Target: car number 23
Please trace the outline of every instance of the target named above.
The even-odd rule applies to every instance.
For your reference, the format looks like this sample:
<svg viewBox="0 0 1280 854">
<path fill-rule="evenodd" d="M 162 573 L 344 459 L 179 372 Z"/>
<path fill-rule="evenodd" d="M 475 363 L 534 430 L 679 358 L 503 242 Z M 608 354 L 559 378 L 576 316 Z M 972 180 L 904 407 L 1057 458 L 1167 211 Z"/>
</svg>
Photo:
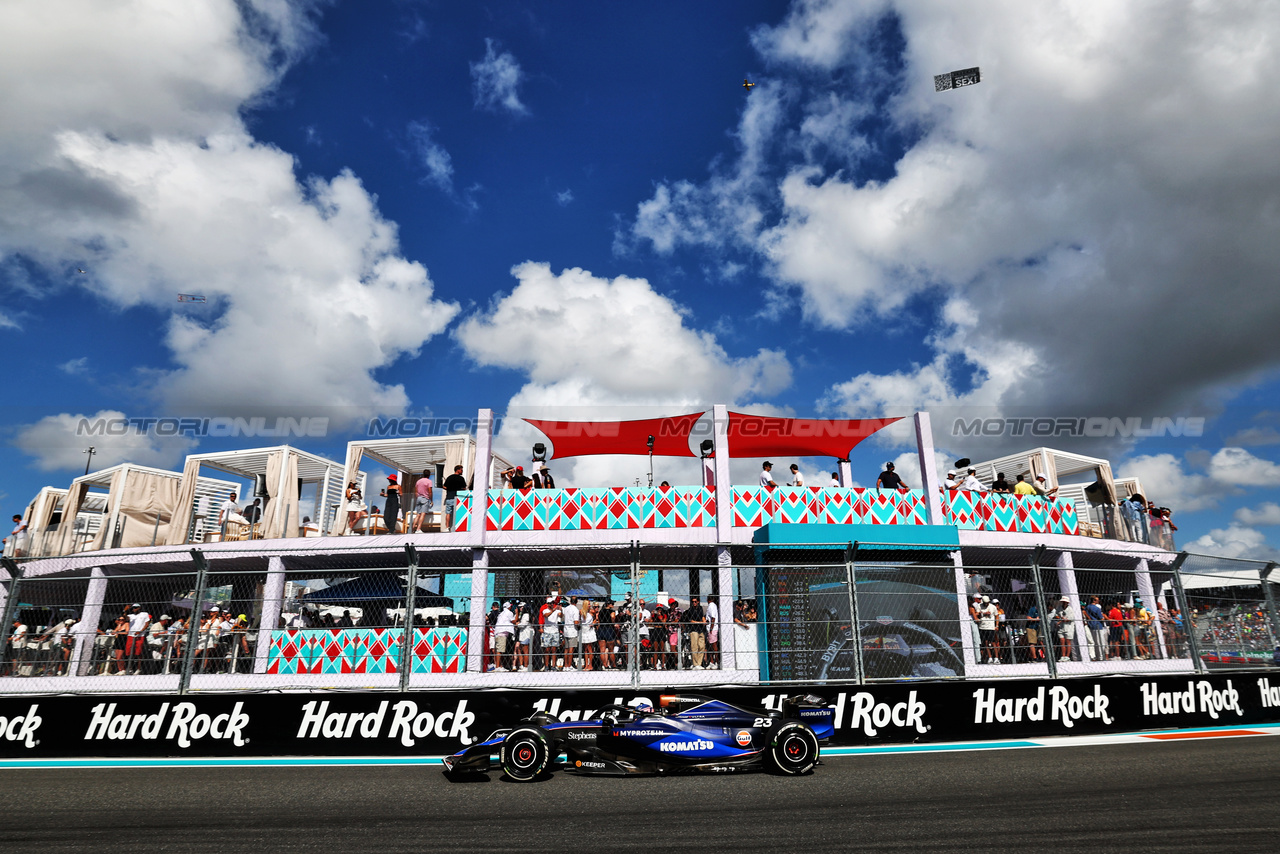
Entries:
<svg viewBox="0 0 1280 854">
<path fill-rule="evenodd" d="M 756 717 L 752 725 L 753 727 L 766 728 L 770 728 L 773 722 L 772 718 Z"/>
</svg>

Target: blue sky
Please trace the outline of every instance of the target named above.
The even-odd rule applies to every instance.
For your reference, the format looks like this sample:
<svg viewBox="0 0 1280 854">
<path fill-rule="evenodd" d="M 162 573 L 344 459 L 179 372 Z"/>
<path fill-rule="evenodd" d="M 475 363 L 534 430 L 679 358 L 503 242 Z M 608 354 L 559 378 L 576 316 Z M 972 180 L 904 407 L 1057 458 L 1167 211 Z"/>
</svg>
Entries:
<svg viewBox="0 0 1280 854">
<path fill-rule="evenodd" d="M 932 410 L 941 452 L 981 458 L 1031 445 L 1011 437 L 968 445 L 949 434 L 954 417 L 1207 417 L 1202 437 L 1048 443 L 1108 457 L 1176 512 L 1182 542 L 1229 554 L 1272 555 L 1280 538 L 1280 423 L 1274 330 L 1280 311 L 1273 215 L 1280 191 L 1275 53 L 1263 48 L 1280 23 L 1264 9 L 1106 3 L 895 3 L 884 0 L 619 4 L 574 3 L 288 2 L 97 3 L 60 0 L 8 3 L 0 13 L 0 140 L 0 342 L 13 383 L 2 423 L 0 492 L 17 513 L 42 484 L 64 485 L 83 469 L 82 440 L 70 428 L 81 415 L 328 415 L 331 436 L 297 443 L 336 458 L 372 415 L 558 412 L 569 418 L 677 414 L 720 402 L 761 412 L 854 417 Z M 172 441 L 141 434 L 102 444 L 99 465 L 128 460 L 177 468 L 184 453 L 258 444 L 241 440 Z M 565 462 L 560 480 L 581 485 L 629 481 L 644 469 L 632 459 Z M 897 433 L 864 444 L 853 460 L 860 483 L 910 448 Z M 979 86 L 937 94 L 931 75 L 977 64 L 985 70 Z M 501 440 L 516 454 L 530 435 L 513 428 Z M 181 292 L 206 294 L 207 304 L 177 303 Z M 669 466 L 673 481 L 697 477 L 693 469 Z"/>
</svg>

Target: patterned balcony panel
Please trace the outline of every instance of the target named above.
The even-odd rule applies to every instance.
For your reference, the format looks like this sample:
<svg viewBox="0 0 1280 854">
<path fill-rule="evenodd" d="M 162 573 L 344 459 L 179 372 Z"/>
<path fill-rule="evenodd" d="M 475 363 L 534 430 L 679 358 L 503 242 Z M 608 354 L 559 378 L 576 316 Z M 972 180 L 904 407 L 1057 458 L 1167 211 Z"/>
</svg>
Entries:
<svg viewBox="0 0 1280 854">
<path fill-rule="evenodd" d="M 761 487 L 732 487 L 734 526 L 758 528 L 771 522 L 795 524 L 844 524 L 927 525 L 927 506 L 922 492 L 917 490 L 905 492 L 858 488 L 822 487 L 782 487 L 771 491 Z"/>
<path fill-rule="evenodd" d="M 472 505 L 472 493 L 468 492 L 459 492 L 457 495 L 457 502 L 454 517 L 455 522 L 454 527 L 454 532 L 465 532 L 469 530 L 469 524 Z"/>
<path fill-rule="evenodd" d="M 398 672 L 403 630 L 398 628 L 355 628 L 351 629 L 283 629 L 272 632 L 266 673 L 290 675 L 370 674 L 394 674 Z M 457 673 L 466 670 L 466 629 L 456 628 L 416 628 L 412 665 L 412 673 Z"/>
<path fill-rule="evenodd" d="M 666 490 L 642 488 L 575 488 L 544 490 L 490 490 L 486 516 L 488 530 L 505 531 L 603 530 L 617 529 L 715 527 L 715 491 L 702 487 L 674 487 Z"/>
<path fill-rule="evenodd" d="M 1069 502 L 1050 500 L 1037 496 L 1020 496 L 956 490 L 949 490 L 944 496 L 944 517 L 947 523 L 963 529 L 1031 533 L 1079 535 L 1079 524 L 1074 506 Z"/>
</svg>

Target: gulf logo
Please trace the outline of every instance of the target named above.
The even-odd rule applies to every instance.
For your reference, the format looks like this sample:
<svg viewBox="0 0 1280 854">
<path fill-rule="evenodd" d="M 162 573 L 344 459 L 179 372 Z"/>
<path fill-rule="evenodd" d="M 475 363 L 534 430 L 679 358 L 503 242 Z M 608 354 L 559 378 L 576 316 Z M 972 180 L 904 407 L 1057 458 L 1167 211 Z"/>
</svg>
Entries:
<svg viewBox="0 0 1280 854">
<path fill-rule="evenodd" d="M 736 733 L 735 739 L 737 744 L 742 747 L 747 747 L 751 742 L 751 733 L 746 730 L 741 730 Z"/>
</svg>

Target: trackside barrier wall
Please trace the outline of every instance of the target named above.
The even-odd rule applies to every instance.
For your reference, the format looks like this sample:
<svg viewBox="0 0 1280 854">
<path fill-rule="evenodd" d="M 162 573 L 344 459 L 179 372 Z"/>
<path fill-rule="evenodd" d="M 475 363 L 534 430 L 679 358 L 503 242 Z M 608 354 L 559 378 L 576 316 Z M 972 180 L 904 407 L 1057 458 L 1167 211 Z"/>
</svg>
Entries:
<svg viewBox="0 0 1280 854">
<path fill-rule="evenodd" d="M 191 697 L 135 696 L 0 698 L 0 757 L 30 760 L 61 757 L 290 756 L 399 755 L 439 756 L 453 753 L 536 712 L 547 712 L 562 720 L 588 720 L 605 704 L 642 700 L 655 705 L 661 694 L 682 692 L 679 685 L 635 691 L 621 689 L 474 691 L 391 693 L 204 695 Z M 705 686 L 696 692 L 747 708 L 777 708 L 787 694 L 817 694 L 835 707 L 835 745 L 955 742 L 1196 727 L 1221 727 L 1247 731 L 1253 726 L 1280 721 L 1280 678 L 1239 674 L 1089 678 L 1057 682 L 1014 680 L 859 686 L 796 684 L 784 691 L 768 687 Z"/>
</svg>

